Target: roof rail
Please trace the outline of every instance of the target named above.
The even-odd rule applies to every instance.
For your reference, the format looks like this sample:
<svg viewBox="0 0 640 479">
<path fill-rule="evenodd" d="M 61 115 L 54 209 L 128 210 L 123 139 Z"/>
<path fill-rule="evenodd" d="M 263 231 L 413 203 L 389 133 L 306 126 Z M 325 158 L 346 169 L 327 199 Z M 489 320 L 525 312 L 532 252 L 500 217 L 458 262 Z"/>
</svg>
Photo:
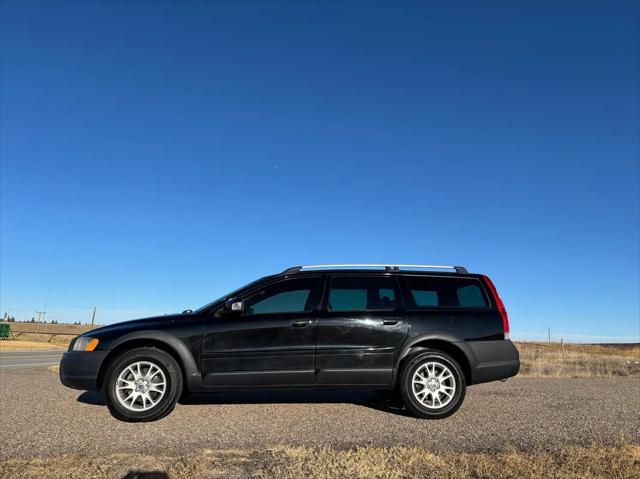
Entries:
<svg viewBox="0 0 640 479">
<path fill-rule="evenodd" d="M 298 272 L 304 267 L 300 266 L 293 266 L 295 267 L 291 267 L 285 270 L 281 273 L 279 274 L 284 275 L 293 274 Z"/>
<path fill-rule="evenodd" d="M 296 273 L 302 270 L 317 269 L 346 268 L 384 268 L 388 271 L 398 271 L 401 269 L 450 269 L 459 274 L 464 274 L 468 273 L 467 269 L 461 266 L 441 265 L 428 265 L 406 264 L 322 264 L 318 265 L 313 265 L 297 266 L 289 268 L 282 272 L 283 275 L 292 274 Z"/>
</svg>

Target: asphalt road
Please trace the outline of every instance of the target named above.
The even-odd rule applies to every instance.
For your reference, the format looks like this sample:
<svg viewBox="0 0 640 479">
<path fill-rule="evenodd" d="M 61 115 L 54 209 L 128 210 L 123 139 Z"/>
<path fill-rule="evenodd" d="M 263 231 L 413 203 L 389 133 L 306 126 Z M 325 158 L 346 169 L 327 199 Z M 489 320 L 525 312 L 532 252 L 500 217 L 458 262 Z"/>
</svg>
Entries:
<svg viewBox="0 0 640 479">
<path fill-rule="evenodd" d="M 64 351 L 58 350 L 39 350 L 35 351 L 0 351 L 0 369 L 30 368 L 34 367 L 47 366 L 59 364 L 61 358 Z"/>
<path fill-rule="evenodd" d="M 519 379 L 470 387 L 463 407 L 450 418 L 438 421 L 426 421 L 405 416 L 401 410 L 371 392 L 326 391 L 220 393 L 195 396 L 186 404 L 179 404 L 172 414 L 158 422 L 142 424 L 123 423 L 111 418 L 100 394 L 72 390 L 60 385 L 57 375 L 42 367 L 0 368 L 0 408 L 4 419 L 0 434 L 0 459 L 69 453 L 93 454 L 123 452 L 134 452 L 183 454 L 202 448 L 226 449 L 239 448 L 262 448 L 280 444 L 347 447 L 357 445 L 415 445 L 439 450 L 450 449 L 469 451 L 496 450 L 511 446 L 522 449 L 568 445 L 640 443 L 640 381 L 633 379 Z"/>
</svg>

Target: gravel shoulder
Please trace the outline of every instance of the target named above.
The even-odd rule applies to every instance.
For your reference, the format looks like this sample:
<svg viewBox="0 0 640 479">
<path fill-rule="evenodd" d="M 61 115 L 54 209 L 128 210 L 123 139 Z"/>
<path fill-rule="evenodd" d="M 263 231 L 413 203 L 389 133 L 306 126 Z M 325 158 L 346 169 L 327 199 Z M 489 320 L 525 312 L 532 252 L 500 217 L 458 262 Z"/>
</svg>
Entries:
<svg viewBox="0 0 640 479">
<path fill-rule="evenodd" d="M 425 421 L 405 416 L 400 410 L 367 391 L 321 391 L 223 393 L 195 396 L 186 404 L 179 404 L 172 414 L 157 423 L 130 424 L 117 421 L 110 416 L 100 395 L 67 389 L 60 384 L 57 375 L 42 368 L 0 370 L 0 405 L 7 419 L 2 426 L 0 459 L 24 458 L 72 453 L 94 455 L 117 453 L 187 454 L 199 449 L 262 449 L 277 446 L 329 446 L 339 448 L 358 446 L 415 446 L 436 451 L 500 451 L 511 447 L 521 450 L 567 446 L 640 444 L 640 381 L 636 379 L 563 379 L 525 378 L 470 387 L 464 405 L 454 416 L 441 421 Z"/>
</svg>

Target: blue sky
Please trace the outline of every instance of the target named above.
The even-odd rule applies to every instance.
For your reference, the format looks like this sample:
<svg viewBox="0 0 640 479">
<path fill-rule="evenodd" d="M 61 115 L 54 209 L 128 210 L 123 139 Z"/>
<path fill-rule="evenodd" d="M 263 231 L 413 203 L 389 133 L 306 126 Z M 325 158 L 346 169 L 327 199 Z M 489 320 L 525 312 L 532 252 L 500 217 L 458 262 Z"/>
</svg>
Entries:
<svg viewBox="0 0 640 479">
<path fill-rule="evenodd" d="M 52 2 L 2 2 L 0 60 L 1 311 L 29 320 L 42 306 L 49 289 L 47 319 L 88 321 L 93 305 L 102 324 L 198 306 L 252 279 L 293 265 L 326 262 L 397 262 L 461 264 L 492 277 L 508 307 L 514 338 L 544 338 L 549 325 L 555 338 L 589 341 L 638 340 L 640 335 L 639 4 L 635 2 L 350 3 Z"/>
</svg>

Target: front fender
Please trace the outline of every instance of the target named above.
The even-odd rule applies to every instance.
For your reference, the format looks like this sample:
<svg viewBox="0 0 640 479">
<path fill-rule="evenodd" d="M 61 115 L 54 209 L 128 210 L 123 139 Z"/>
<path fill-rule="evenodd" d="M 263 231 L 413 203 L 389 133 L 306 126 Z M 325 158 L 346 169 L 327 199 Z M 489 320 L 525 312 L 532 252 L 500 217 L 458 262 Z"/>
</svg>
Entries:
<svg viewBox="0 0 640 479">
<path fill-rule="evenodd" d="M 178 337 L 165 331 L 157 330 L 142 330 L 125 334 L 109 342 L 108 349 L 113 351 L 124 347 L 127 343 L 145 340 L 164 344 L 177 354 L 182 365 L 185 377 L 189 390 L 198 390 L 201 386 L 201 374 L 196 361 L 190 348 Z"/>
</svg>

